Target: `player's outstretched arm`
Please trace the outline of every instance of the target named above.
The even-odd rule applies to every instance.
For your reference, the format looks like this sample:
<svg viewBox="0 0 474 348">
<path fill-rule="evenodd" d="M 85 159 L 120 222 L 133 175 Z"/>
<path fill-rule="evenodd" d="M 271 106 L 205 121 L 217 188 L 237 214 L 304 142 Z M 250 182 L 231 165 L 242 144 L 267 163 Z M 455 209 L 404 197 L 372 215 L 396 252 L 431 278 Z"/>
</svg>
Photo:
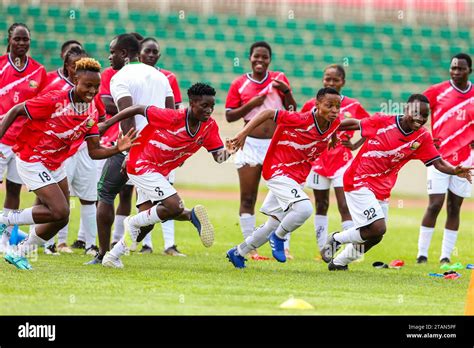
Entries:
<svg viewBox="0 0 474 348">
<path fill-rule="evenodd" d="M 358 130 L 360 129 L 360 120 L 349 118 L 350 119 L 346 119 L 342 120 L 340 125 L 337 130 L 339 131 Z"/>
<path fill-rule="evenodd" d="M 458 166 L 455 167 L 450 164 L 442 159 L 439 159 L 435 161 L 434 160 L 433 164 L 436 169 L 446 174 L 455 175 L 467 179 L 472 185 L 472 176 L 471 172 L 474 168 Z"/>
<path fill-rule="evenodd" d="M 26 111 L 24 107 L 26 103 L 20 103 L 9 110 L 2 120 L 0 126 L 0 139 L 2 138 L 8 129 L 15 120 L 17 117 L 22 115 L 24 116 L 26 115 Z"/>
<path fill-rule="evenodd" d="M 113 147 L 102 147 L 100 144 L 100 139 L 98 136 L 94 136 L 87 138 L 87 143 L 89 155 L 93 160 L 104 159 L 110 157 L 121 152 L 129 150 L 131 147 L 141 144 L 135 141 L 139 138 L 138 130 L 132 129 L 125 135 L 121 132 L 120 133 L 117 141 L 117 145 Z"/>
<path fill-rule="evenodd" d="M 123 120 L 126 119 L 130 118 L 138 114 L 144 115 L 145 113 L 146 106 L 144 105 L 133 105 L 117 113 L 116 115 L 102 123 L 99 124 L 99 131 L 101 135 L 105 133 L 105 132 L 109 128 L 114 124 Z"/>
<path fill-rule="evenodd" d="M 243 148 L 245 141 L 246 137 L 256 128 L 264 122 L 270 119 L 273 119 L 275 115 L 275 110 L 271 109 L 263 111 L 258 114 L 249 122 L 245 126 L 231 141 L 232 146 L 236 150 Z"/>
</svg>

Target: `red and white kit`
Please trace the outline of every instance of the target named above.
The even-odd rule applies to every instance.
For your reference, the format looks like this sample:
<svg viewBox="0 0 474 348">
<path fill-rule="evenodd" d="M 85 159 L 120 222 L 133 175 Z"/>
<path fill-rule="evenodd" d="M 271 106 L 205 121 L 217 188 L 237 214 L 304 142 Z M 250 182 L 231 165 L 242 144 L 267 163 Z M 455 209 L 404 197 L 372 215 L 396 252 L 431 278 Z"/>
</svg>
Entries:
<svg viewBox="0 0 474 348">
<path fill-rule="evenodd" d="M 422 126 L 419 130 L 406 133 L 400 126 L 400 116 L 393 116 L 377 113 L 371 117 L 363 119 L 360 123 L 361 135 L 366 138 L 365 143 L 344 174 L 344 188 L 346 199 L 355 227 L 362 227 L 382 218 L 388 218 L 388 201 L 392 189 L 396 182 L 399 170 L 409 161 L 413 159 L 419 159 L 428 166 L 441 157 L 434 145 L 432 137 L 428 130 Z"/>
<path fill-rule="evenodd" d="M 283 110 L 276 110 L 274 119 L 277 126 L 263 164 L 262 174 L 270 190 L 260 210 L 264 214 L 278 217 L 287 210 L 292 203 L 309 198 L 303 190 L 303 186 L 311 169 L 312 163 L 316 158 L 326 151 L 332 135 L 337 129 L 340 124 L 339 118 L 331 123 L 328 129 L 322 131 L 316 121 L 316 107 L 310 111 L 305 113 L 297 112 L 290 112 Z"/>
<path fill-rule="evenodd" d="M 30 57 L 26 57 L 26 62 L 23 68 L 19 69 L 9 54 L 0 56 L 0 121 L 12 107 L 29 99 L 36 97 L 46 84 L 47 79 L 47 75 L 43 66 Z M 23 125 L 26 121 L 26 117 L 21 116 L 17 118 L 0 141 L 0 183 L 3 179 L 3 176 L 7 170 L 7 179 L 12 182 L 22 184 L 22 181 L 17 172 L 14 154 L 12 148 Z"/>
<path fill-rule="evenodd" d="M 455 166 L 459 165 L 470 166 L 471 162 L 471 149 L 470 145 L 474 140 L 474 88 L 469 81 L 466 90 L 462 91 L 457 88 L 452 81 L 446 81 L 428 88 L 423 94 L 429 99 L 431 110 L 431 119 L 432 133 L 443 159 Z M 466 179 L 442 173 L 433 167 L 428 169 L 428 194 L 445 194 L 449 190 L 458 196 L 466 198 L 471 196 L 471 185 Z"/>
<path fill-rule="evenodd" d="M 284 94 L 272 86 L 273 79 L 277 79 L 283 81 L 290 87 L 288 79 L 283 72 L 279 72 L 267 71 L 267 76 L 261 81 L 252 80 L 251 73 L 244 74 L 233 81 L 230 87 L 225 106 L 227 110 L 236 109 L 246 104 L 253 98 L 260 95 L 267 95 L 262 105 L 254 108 L 243 118 L 246 123 L 262 111 L 269 109 L 284 110 Z M 237 168 L 240 168 L 247 164 L 251 166 L 262 165 L 270 143 L 272 139 L 260 139 L 247 136 L 244 148 L 235 154 L 234 161 Z"/>
<path fill-rule="evenodd" d="M 339 141 L 335 148 L 329 149 L 316 159 L 313 163 L 312 169 L 307 179 L 307 186 L 316 190 L 328 190 L 332 182 L 333 187 L 343 187 L 343 176 L 345 171 L 351 163 L 353 156 L 351 150 L 344 146 Z M 354 118 L 360 120 L 370 116 L 362 106 L 358 100 L 345 96 L 341 96 L 341 105 L 339 115 L 341 121 L 346 118 Z M 341 131 L 337 133 L 339 140 L 349 140 L 354 136 L 354 131 Z M 305 103 L 301 111 L 304 112 L 311 110 L 315 105 L 315 97 Z"/>
<path fill-rule="evenodd" d="M 20 176 L 29 189 L 33 191 L 50 184 L 59 182 L 67 176 L 64 169 L 63 164 L 68 158 L 75 154 L 86 138 L 93 136 L 100 136 L 97 125 L 100 113 L 94 101 L 90 103 L 85 111 L 77 110 L 72 100 L 73 89 L 69 91 L 54 91 L 25 102 L 25 109 L 28 119 L 18 136 L 18 140 L 13 149 L 17 157 L 17 168 Z"/>
<path fill-rule="evenodd" d="M 193 135 L 189 127 L 189 114 L 190 110 L 186 109 L 173 110 L 169 109 L 161 109 L 154 106 L 148 106 L 145 113 L 148 123 L 142 130 L 140 134 L 140 144 L 130 150 L 127 170 L 130 179 L 137 189 L 138 196 L 137 205 L 150 201 L 155 202 L 160 201 L 176 193 L 176 191 L 166 178 L 170 172 L 182 164 L 203 146 L 211 153 L 223 149 L 223 143 L 220 137 L 218 125 L 213 118 L 199 124 L 197 131 Z"/>
</svg>

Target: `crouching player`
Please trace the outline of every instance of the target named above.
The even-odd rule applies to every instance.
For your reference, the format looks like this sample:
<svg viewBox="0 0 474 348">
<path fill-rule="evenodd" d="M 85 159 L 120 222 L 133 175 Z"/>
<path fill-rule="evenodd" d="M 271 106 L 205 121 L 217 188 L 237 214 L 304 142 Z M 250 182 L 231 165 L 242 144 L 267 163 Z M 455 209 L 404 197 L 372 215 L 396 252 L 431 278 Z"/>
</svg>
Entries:
<svg viewBox="0 0 474 348">
<path fill-rule="evenodd" d="M 0 139 L 16 118 L 22 115 L 29 117 L 19 134 L 13 150 L 16 155 L 18 173 L 30 191 L 34 191 L 41 204 L 22 210 L 9 211 L 8 215 L 0 217 L 0 222 L 8 226 L 37 224 L 25 240 L 15 250 L 5 254 L 5 260 L 20 269 L 32 269 L 25 255 L 32 249 L 44 243 L 56 235 L 58 231 L 69 222 L 69 189 L 65 170 L 63 164 L 65 160 L 76 152 L 86 138 L 90 157 L 100 160 L 131 148 L 136 138 L 136 132 L 131 131 L 119 140 L 117 146 L 110 148 L 101 147 L 99 141 L 98 119 L 99 113 L 94 101 L 100 82 L 100 65 L 95 59 L 83 58 L 76 63 L 76 86 L 68 91 L 54 91 L 17 105 L 8 112 L 0 125 Z"/>
<path fill-rule="evenodd" d="M 105 122 L 101 130 L 105 130 L 114 123 L 138 115 L 144 115 L 148 121 L 148 125 L 140 132 L 140 139 L 141 145 L 133 148 L 130 152 L 127 167 L 128 176 L 137 189 L 137 205 L 139 213 L 124 220 L 125 236 L 115 245 L 111 251 L 106 253 L 102 261 L 102 266 L 116 268 L 124 268 L 120 257 L 124 255 L 132 242 L 140 242 L 153 228 L 154 224 L 168 220 L 189 221 L 196 227 L 204 246 L 209 247 L 214 243 L 214 229 L 208 218 L 205 208 L 199 204 L 191 210 L 185 209 L 183 202 L 175 189 L 166 178 L 171 171 L 179 166 L 202 147 L 206 148 L 213 156 L 216 162 L 223 163 L 231 154 L 226 150 L 220 137 L 217 123 L 211 116 L 215 103 L 215 90 L 211 86 L 200 83 L 196 83 L 188 89 L 189 108 L 176 110 L 168 109 L 162 109 L 152 106 L 135 105 L 127 108 Z"/>
<path fill-rule="evenodd" d="M 286 257 L 284 249 L 285 236 L 299 227 L 312 215 L 312 205 L 310 199 L 303 190 L 303 186 L 311 169 L 311 163 L 322 153 L 327 150 L 329 142 L 332 138 L 340 124 L 338 116 L 341 103 L 341 96 L 334 88 L 323 88 L 318 91 L 316 98 L 316 106 L 310 111 L 304 113 L 281 110 L 266 110 L 254 117 L 231 141 L 233 146 L 238 149 L 243 147 L 246 137 L 253 129 L 269 119 L 276 121 L 277 127 L 264 160 L 262 173 L 270 191 L 266 197 L 260 211 L 269 217 L 267 222 L 258 228 L 240 244 L 227 252 L 227 258 L 237 268 L 245 268 L 245 255 L 264 244 L 269 240 L 273 256 L 278 262 L 286 262 Z"/>
<path fill-rule="evenodd" d="M 351 228 L 331 235 L 322 251 L 323 260 L 328 263 L 328 270 L 347 270 L 349 263 L 358 259 L 371 248 L 381 241 L 386 230 L 386 221 L 388 209 L 388 201 L 392 189 L 395 184 L 399 170 L 410 160 L 419 159 L 427 166 L 433 165 L 440 172 L 461 177 L 471 181 L 470 168 L 458 166 L 454 167 L 442 159 L 434 145 L 431 134 L 423 126 L 427 121 L 430 113 L 429 102 L 425 95 L 415 94 L 409 97 L 405 110 L 405 115 L 393 116 L 378 114 L 362 120 L 350 119 L 342 121 L 340 130 L 361 130 L 361 135 L 367 139 L 362 148 L 344 175 L 344 189 L 348 206 L 355 225 Z M 336 252 L 344 244 L 348 244 L 344 250 L 333 259 Z"/>
</svg>

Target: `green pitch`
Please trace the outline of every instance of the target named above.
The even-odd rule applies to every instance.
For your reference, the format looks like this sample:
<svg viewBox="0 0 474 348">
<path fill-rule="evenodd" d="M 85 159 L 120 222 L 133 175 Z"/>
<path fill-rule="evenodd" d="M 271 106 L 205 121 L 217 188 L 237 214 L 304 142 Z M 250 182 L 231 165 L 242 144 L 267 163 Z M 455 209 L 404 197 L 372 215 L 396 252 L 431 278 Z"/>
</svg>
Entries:
<svg viewBox="0 0 474 348">
<path fill-rule="evenodd" d="M 462 277 L 457 280 L 446 280 L 427 276 L 429 272 L 440 272 L 438 263 L 445 215 L 441 213 L 430 251 L 429 264 L 415 265 L 419 224 L 424 210 L 420 205 L 414 207 L 394 197 L 390 208 L 389 229 L 382 243 L 370 251 L 363 262 L 351 264 L 348 272 L 329 272 L 324 262 L 315 260 L 316 246 L 312 219 L 294 233 L 291 243 L 291 251 L 295 259 L 284 264 L 273 261 L 249 261 L 247 269 L 237 270 L 225 259 L 225 252 L 242 239 L 238 222 L 238 201 L 229 199 L 200 199 L 195 196 L 182 195 L 188 207 L 198 203 L 205 205 L 216 229 L 215 245 L 208 249 L 203 247 L 192 224 L 176 221 L 176 241 L 181 251 L 189 256 L 185 258 L 161 256 L 163 243 L 160 228 L 156 226 L 153 233 L 154 253 L 150 255 L 133 254 L 123 258 L 125 269 L 121 270 L 82 265 L 92 258 L 77 251 L 72 255 L 48 256 L 40 249 L 37 262 L 32 262 L 33 272 L 21 271 L 0 261 L 0 314 L 7 315 L 76 315 L 103 314 L 186 315 L 275 315 L 298 314 L 323 315 L 374 314 L 403 315 L 464 315 L 467 290 L 472 270 L 461 270 Z M 474 234 L 473 230 L 474 218 L 472 211 L 465 207 L 463 211 L 460 235 L 457 243 L 458 255 L 453 257 L 453 262 L 474 263 Z M 314 306 L 314 310 L 294 310 L 280 309 L 279 305 L 291 296 L 303 299 Z M 374 261 L 389 262 L 394 259 L 403 259 L 407 265 L 400 270 L 375 269 L 371 266 Z M 72 210 L 69 243 L 76 238 L 79 220 L 78 201 Z M 339 217 L 334 204 L 330 208 L 330 231 L 339 229 Z M 32 203 L 33 195 L 23 193 L 22 207 Z M 265 255 L 272 256 L 267 244 L 260 252 Z M 265 219 L 260 213 L 257 222 L 262 223 Z M 4 192 L 0 193 L 0 201 L 4 200 Z"/>
</svg>

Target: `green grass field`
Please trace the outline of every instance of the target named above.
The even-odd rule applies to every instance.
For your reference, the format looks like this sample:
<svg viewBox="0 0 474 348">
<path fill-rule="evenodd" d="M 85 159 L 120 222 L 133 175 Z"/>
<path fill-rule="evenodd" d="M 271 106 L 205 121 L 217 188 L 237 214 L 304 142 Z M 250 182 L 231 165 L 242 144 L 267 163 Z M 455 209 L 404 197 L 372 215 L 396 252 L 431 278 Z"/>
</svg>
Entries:
<svg viewBox="0 0 474 348">
<path fill-rule="evenodd" d="M 88 315 L 92 314 L 173 315 L 284 315 L 292 314 L 319 315 L 463 315 L 471 271 L 463 269 L 461 279 L 451 280 L 429 277 L 427 273 L 440 271 L 438 262 L 445 214 L 441 214 L 431 246 L 429 264 L 416 266 L 415 260 L 417 248 L 418 228 L 424 209 L 419 204 L 404 203 L 404 209 L 397 206 L 403 202 L 394 197 L 390 208 L 389 229 L 382 243 L 370 251 L 362 262 L 351 264 L 349 272 L 329 272 L 323 262 L 315 260 L 316 246 L 312 219 L 293 234 L 291 250 L 295 259 L 284 264 L 273 261 L 249 261 L 245 270 L 236 270 L 225 258 L 225 252 L 242 239 L 238 222 L 238 201 L 233 199 L 205 199 L 183 194 L 187 207 L 199 203 L 205 205 L 216 229 L 215 243 L 210 249 L 203 248 L 192 224 L 176 222 L 176 240 L 180 250 L 189 256 L 185 258 L 161 256 L 162 240 L 160 227 L 156 227 L 153 233 L 155 252 L 150 255 L 133 254 L 124 258 L 125 269 L 121 270 L 82 265 L 91 258 L 77 251 L 73 255 L 47 256 L 40 249 L 38 260 L 32 263 L 34 271 L 20 271 L 4 262 L 0 263 L 1 280 L 0 287 L 0 315 Z M 471 207 L 463 209 L 461 229 L 457 244 L 458 250 L 452 261 L 474 264 L 474 215 Z M 314 306 L 315 310 L 294 310 L 280 309 L 279 305 L 291 296 L 303 299 Z M 394 259 L 403 259 L 407 265 L 400 270 L 372 268 L 372 263 L 379 260 L 387 263 Z M 76 208 L 72 209 L 69 242 L 75 240 L 79 219 L 79 209 L 76 201 Z M 330 231 L 339 229 L 339 216 L 333 204 L 330 210 Z M 26 207 L 33 202 L 33 194 L 22 193 L 22 206 Z M 272 255 L 267 244 L 260 252 L 266 255 Z M 264 217 L 259 213 L 257 223 L 263 223 Z M 4 192 L 0 192 L 0 201 L 4 199 Z"/>
</svg>

